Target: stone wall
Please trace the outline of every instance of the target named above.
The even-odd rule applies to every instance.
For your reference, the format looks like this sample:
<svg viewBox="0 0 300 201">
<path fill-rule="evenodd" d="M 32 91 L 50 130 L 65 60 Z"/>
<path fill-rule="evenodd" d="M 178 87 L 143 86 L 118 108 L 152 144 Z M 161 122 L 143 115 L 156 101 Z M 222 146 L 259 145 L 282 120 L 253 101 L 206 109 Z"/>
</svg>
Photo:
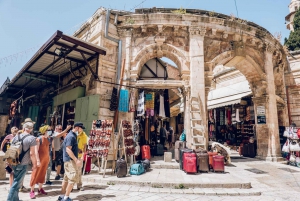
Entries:
<svg viewBox="0 0 300 201">
<path fill-rule="evenodd" d="M 292 53 L 294 57 L 290 56 L 288 57 L 289 63 L 289 68 L 287 72 L 285 72 L 285 81 L 287 88 L 287 93 L 289 101 L 289 108 L 290 114 L 289 114 L 291 122 L 295 122 L 297 126 L 300 126 L 300 75 L 300 52 L 298 53 Z"/>
<path fill-rule="evenodd" d="M 0 136 L 4 136 L 5 135 L 5 131 L 7 126 L 8 120 L 8 115 L 0 115 Z"/>
</svg>

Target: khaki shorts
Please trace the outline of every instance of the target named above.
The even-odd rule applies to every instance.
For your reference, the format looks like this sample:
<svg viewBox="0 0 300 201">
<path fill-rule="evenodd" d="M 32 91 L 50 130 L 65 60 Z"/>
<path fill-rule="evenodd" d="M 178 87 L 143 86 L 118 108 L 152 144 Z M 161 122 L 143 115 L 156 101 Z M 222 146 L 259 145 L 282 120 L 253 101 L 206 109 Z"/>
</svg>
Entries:
<svg viewBox="0 0 300 201">
<path fill-rule="evenodd" d="M 64 162 L 64 166 L 65 172 L 63 180 L 66 182 L 71 183 L 78 183 L 79 179 L 79 172 L 78 172 L 79 170 L 76 165 L 74 161 L 72 160 L 70 161 Z"/>
</svg>

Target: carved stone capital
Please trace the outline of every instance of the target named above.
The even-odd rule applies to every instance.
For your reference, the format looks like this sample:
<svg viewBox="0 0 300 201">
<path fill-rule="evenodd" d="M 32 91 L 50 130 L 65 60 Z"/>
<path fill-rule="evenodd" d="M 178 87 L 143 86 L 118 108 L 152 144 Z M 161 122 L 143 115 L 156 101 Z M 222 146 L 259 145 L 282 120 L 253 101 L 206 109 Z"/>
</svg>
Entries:
<svg viewBox="0 0 300 201">
<path fill-rule="evenodd" d="M 212 33 L 213 35 L 217 35 L 217 29 L 212 29 Z"/>
<path fill-rule="evenodd" d="M 131 37 L 133 32 L 133 29 L 129 28 L 131 29 L 127 29 L 125 32 L 125 36 L 127 37 Z"/>
<path fill-rule="evenodd" d="M 165 37 L 163 36 L 156 36 L 155 38 L 155 42 L 156 42 L 158 46 L 162 46 L 165 41 Z"/>
<path fill-rule="evenodd" d="M 158 29 L 158 31 L 160 34 L 163 30 L 163 25 L 157 25 Z"/>
<path fill-rule="evenodd" d="M 265 43 L 266 51 L 270 53 L 273 53 L 276 49 L 273 45 L 269 43 Z"/>
<path fill-rule="evenodd" d="M 141 30 L 143 33 L 147 32 L 147 26 L 143 25 L 141 26 Z"/>
<path fill-rule="evenodd" d="M 192 26 L 191 27 L 190 25 L 189 30 L 190 35 L 196 35 L 205 36 L 206 32 L 206 27 Z"/>
<path fill-rule="evenodd" d="M 136 81 L 138 78 L 138 70 L 134 69 L 132 70 L 130 70 L 130 76 L 131 80 Z"/>
<path fill-rule="evenodd" d="M 228 33 L 223 32 L 225 33 L 223 33 L 223 38 L 226 38 L 224 39 L 228 38 Z"/>
<path fill-rule="evenodd" d="M 174 28 L 174 32 L 178 32 L 178 31 L 180 27 L 180 26 L 175 25 L 173 28 Z"/>
</svg>

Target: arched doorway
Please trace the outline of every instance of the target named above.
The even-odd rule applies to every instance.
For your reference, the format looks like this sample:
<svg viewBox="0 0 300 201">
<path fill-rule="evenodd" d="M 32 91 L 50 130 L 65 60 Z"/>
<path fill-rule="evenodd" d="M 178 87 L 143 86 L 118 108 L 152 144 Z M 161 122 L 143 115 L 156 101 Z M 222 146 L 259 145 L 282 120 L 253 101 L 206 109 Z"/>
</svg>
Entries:
<svg viewBox="0 0 300 201">
<path fill-rule="evenodd" d="M 152 148 L 154 147 L 163 145 L 165 149 L 169 149 L 173 148 L 175 141 L 178 140 L 180 134 L 182 133 L 184 124 L 183 119 L 184 112 L 183 101 L 182 85 L 170 85 L 170 83 L 181 83 L 181 79 L 179 69 L 174 62 L 166 57 L 159 58 L 155 57 L 150 59 L 143 64 L 140 70 L 136 86 L 138 86 L 138 94 L 143 94 L 145 102 L 145 115 L 137 117 L 136 118 L 141 124 L 144 129 L 144 136 L 141 137 L 141 144 L 150 144 Z M 167 130 L 167 134 L 164 138 L 163 128 Z M 152 82 L 151 86 L 147 85 Z M 154 88 L 154 83 L 157 83 Z"/>
<path fill-rule="evenodd" d="M 130 79 L 129 83 L 138 87 L 151 87 L 160 89 L 165 86 L 182 88 L 184 100 L 184 126 L 186 130 L 188 147 L 194 148 L 197 143 L 193 139 L 193 127 L 204 127 L 206 144 L 208 139 L 207 118 L 207 97 L 212 85 L 213 71 L 218 64 L 238 69 L 246 78 L 249 83 L 253 96 L 252 100 L 254 104 L 255 117 L 257 122 L 257 108 L 264 108 L 266 120 L 265 124 L 257 125 L 256 129 L 258 145 L 258 156 L 265 159 L 275 161 L 280 160 L 280 146 L 278 132 L 278 124 L 277 103 L 283 100 L 275 83 L 279 77 L 283 77 L 283 72 L 287 67 L 284 50 L 279 42 L 264 28 L 249 22 L 240 21 L 229 16 L 221 15 L 206 16 L 202 11 L 192 10 L 187 11 L 189 15 L 180 15 L 172 13 L 169 9 L 164 9 L 162 13 L 158 10 L 151 10 L 151 15 L 144 9 L 133 15 L 124 16 L 117 25 L 121 40 L 126 44 L 125 56 L 128 60 L 126 66 Z M 173 60 L 178 67 L 181 80 L 139 80 L 140 73 L 144 64 L 151 59 L 165 57 Z M 197 115 L 192 115 L 193 108 L 197 111 Z M 196 123 L 191 120 L 199 119 Z M 282 110 L 287 110 L 284 105 Z M 277 71 L 276 67 L 282 69 Z M 283 111 L 283 116 L 287 115 Z M 177 19 L 175 23 L 173 19 Z"/>
</svg>

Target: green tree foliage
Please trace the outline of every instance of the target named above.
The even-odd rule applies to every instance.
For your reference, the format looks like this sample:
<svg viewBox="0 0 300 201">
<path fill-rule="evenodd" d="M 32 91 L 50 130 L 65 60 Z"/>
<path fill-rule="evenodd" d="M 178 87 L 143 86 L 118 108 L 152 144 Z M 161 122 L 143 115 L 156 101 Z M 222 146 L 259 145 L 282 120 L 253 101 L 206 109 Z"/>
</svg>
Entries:
<svg viewBox="0 0 300 201">
<path fill-rule="evenodd" d="M 300 50 L 300 10 L 298 10 L 295 15 L 293 23 L 294 23 L 294 31 L 292 32 L 290 32 L 289 38 L 285 41 L 285 45 L 287 46 L 289 51 L 291 51 Z"/>
</svg>

